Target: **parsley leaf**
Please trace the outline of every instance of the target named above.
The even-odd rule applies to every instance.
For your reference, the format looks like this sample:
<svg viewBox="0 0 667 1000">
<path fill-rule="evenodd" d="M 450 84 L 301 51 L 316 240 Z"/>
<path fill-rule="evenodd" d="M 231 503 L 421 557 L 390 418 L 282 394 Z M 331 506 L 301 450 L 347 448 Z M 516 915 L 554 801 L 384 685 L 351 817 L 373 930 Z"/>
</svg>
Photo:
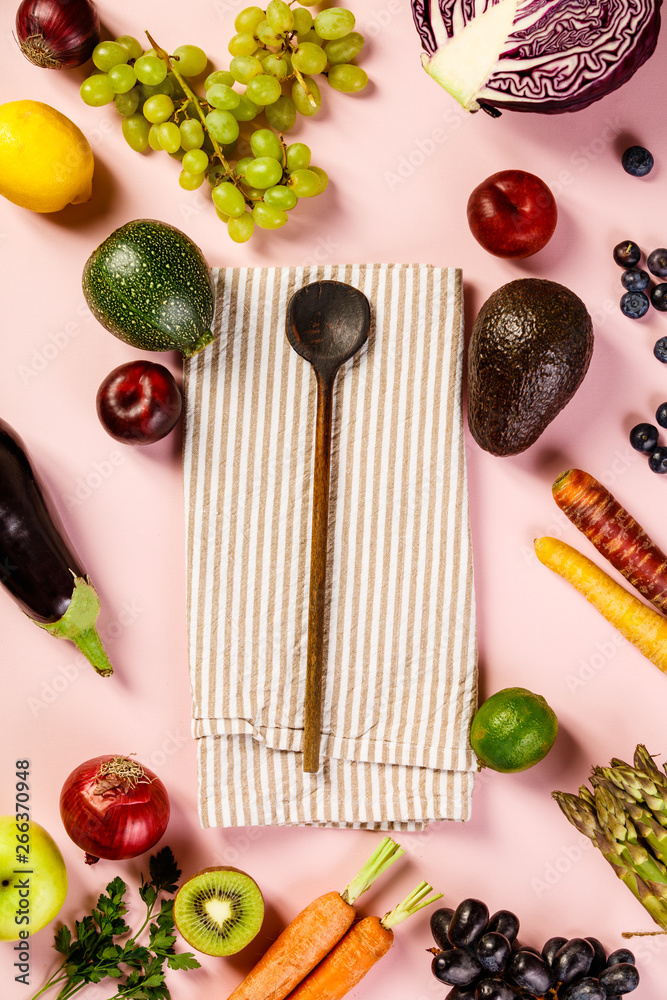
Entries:
<svg viewBox="0 0 667 1000">
<path fill-rule="evenodd" d="M 55 942 L 54 946 L 58 952 L 67 955 L 71 946 L 71 933 L 69 929 L 65 924 L 55 933 Z"/>
<path fill-rule="evenodd" d="M 150 926 L 150 934 L 149 947 L 153 952 L 158 953 L 166 954 L 172 949 L 176 939 L 175 934 L 169 933 L 166 927 L 161 927 L 155 923 Z"/>
<path fill-rule="evenodd" d="M 177 883 L 181 873 L 176 863 L 173 853 L 169 847 L 165 847 L 156 854 L 150 858 L 149 866 L 151 881 L 157 892 L 161 891 L 170 894 L 176 893 L 178 887 Z"/>
<path fill-rule="evenodd" d="M 189 953 L 181 953 L 179 954 L 172 954 L 167 957 L 167 964 L 170 969 L 190 969 L 199 967 L 200 963 L 195 959 L 193 955 Z"/>
<path fill-rule="evenodd" d="M 192 953 L 175 953 L 174 948 L 176 937 L 173 916 L 173 898 L 159 898 L 176 893 L 180 872 L 170 848 L 166 847 L 150 858 L 148 882 L 142 876 L 139 894 L 146 906 L 146 919 L 133 936 L 125 919 L 127 908 L 125 900 L 127 886 L 120 877 L 114 878 L 100 895 L 90 914 L 75 922 L 74 931 L 64 925 L 55 934 L 54 947 L 63 957 L 62 963 L 36 996 L 40 996 L 50 988 L 59 986 L 56 1000 L 67 1000 L 87 984 L 99 983 L 108 978 L 118 987 L 114 997 L 126 1000 L 169 1000 L 170 994 L 165 981 L 165 967 L 172 970 L 198 968 L 200 964 Z M 137 940 L 148 927 L 148 942 L 140 945 Z"/>
</svg>

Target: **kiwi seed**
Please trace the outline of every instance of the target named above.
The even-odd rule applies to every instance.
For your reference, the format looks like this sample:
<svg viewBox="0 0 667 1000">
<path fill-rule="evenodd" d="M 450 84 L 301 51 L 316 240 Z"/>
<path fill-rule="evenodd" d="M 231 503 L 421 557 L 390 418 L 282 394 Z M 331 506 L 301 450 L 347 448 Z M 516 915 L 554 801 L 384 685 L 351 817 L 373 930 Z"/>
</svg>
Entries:
<svg viewBox="0 0 667 1000">
<path fill-rule="evenodd" d="M 215 867 L 204 869 L 191 877 L 180 888 L 174 900 L 174 919 L 178 930 L 191 947 L 208 955 L 223 956 L 235 954 L 247 945 L 257 934 L 262 924 L 264 913 L 263 897 L 255 881 L 244 872 L 228 867 Z"/>
</svg>

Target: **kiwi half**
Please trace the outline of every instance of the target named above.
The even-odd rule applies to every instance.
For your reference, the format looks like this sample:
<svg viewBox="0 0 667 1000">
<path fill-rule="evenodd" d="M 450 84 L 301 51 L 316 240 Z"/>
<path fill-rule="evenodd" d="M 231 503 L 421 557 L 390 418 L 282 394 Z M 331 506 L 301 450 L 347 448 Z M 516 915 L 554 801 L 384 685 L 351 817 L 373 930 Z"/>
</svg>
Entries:
<svg viewBox="0 0 667 1000">
<path fill-rule="evenodd" d="M 262 894 L 256 883 L 248 874 L 230 867 L 213 867 L 204 869 L 191 877 L 178 890 L 174 903 L 174 918 L 177 929 L 190 946 L 203 953 L 214 956 L 225 956 L 235 954 L 247 945 L 259 932 L 264 916 L 264 903 Z"/>
</svg>

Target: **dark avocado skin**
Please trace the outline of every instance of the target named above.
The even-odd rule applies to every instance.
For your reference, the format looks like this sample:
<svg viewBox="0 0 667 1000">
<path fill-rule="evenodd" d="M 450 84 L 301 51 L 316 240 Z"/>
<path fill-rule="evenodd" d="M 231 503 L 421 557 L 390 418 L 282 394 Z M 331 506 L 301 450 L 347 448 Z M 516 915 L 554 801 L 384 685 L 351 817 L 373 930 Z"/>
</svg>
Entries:
<svg viewBox="0 0 667 1000">
<path fill-rule="evenodd" d="M 545 279 L 526 278 L 513 281 L 497 289 L 483 305 L 474 324 L 468 350 L 468 420 L 472 435 L 482 448 L 494 455 L 505 456 L 519 454 L 532 445 L 578 389 L 589 367 L 593 348 L 593 324 L 583 302 L 565 286 Z"/>
<path fill-rule="evenodd" d="M 214 306 L 212 277 L 199 248 L 178 229 L 155 220 L 135 220 L 114 231 L 92 254 L 83 269 L 83 291 L 88 305 L 98 321 L 116 337 L 140 349 L 154 351 L 178 350 L 187 356 L 198 350 L 201 340 L 210 330 Z"/>
</svg>

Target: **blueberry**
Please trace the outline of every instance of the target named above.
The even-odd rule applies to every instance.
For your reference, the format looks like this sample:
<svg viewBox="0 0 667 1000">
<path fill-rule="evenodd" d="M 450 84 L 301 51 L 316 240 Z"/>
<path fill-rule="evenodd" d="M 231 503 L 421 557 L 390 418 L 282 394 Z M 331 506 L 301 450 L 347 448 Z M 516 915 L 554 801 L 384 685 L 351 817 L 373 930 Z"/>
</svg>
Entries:
<svg viewBox="0 0 667 1000">
<path fill-rule="evenodd" d="M 630 443 L 635 450 L 646 453 L 651 452 L 656 448 L 658 441 L 658 429 L 649 423 L 641 423 L 632 428 L 629 437 Z"/>
<path fill-rule="evenodd" d="M 663 363 L 667 363 L 667 337 L 660 338 L 655 344 L 653 351 L 655 357 Z"/>
<path fill-rule="evenodd" d="M 624 170 L 631 175 L 639 177 L 644 176 L 650 172 L 654 165 L 654 159 L 651 153 L 645 148 L 637 144 L 626 149 L 622 155 L 622 165 Z"/>
<path fill-rule="evenodd" d="M 658 408 L 656 412 L 656 420 L 659 425 L 664 428 L 667 427 L 667 402 L 663 402 Z"/>
<path fill-rule="evenodd" d="M 647 265 L 652 274 L 660 278 L 667 278 L 667 248 L 659 248 L 652 251 L 647 258 Z"/>
<path fill-rule="evenodd" d="M 622 313 L 628 318 L 637 319 L 645 315 L 649 307 L 649 299 L 643 291 L 628 291 L 621 297 L 620 304 Z"/>
<path fill-rule="evenodd" d="M 624 240 L 615 247 L 613 251 L 613 257 L 615 262 L 620 266 L 624 268 L 634 268 L 639 262 L 641 258 L 641 251 L 638 245 L 630 240 Z"/>
<path fill-rule="evenodd" d="M 648 461 L 649 466 L 652 471 L 661 474 L 667 473 L 667 448 L 662 446 L 658 446 L 650 453 Z"/>
<path fill-rule="evenodd" d="M 652 287 L 650 294 L 650 299 L 653 306 L 660 311 L 667 311 L 667 282 L 662 282 Z"/>
<path fill-rule="evenodd" d="M 621 276 L 621 280 L 623 287 L 630 291 L 643 291 L 649 287 L 650 283 L 650 276 L 645 270 L 635 268 L 625 269 Z"/>
</svg>

